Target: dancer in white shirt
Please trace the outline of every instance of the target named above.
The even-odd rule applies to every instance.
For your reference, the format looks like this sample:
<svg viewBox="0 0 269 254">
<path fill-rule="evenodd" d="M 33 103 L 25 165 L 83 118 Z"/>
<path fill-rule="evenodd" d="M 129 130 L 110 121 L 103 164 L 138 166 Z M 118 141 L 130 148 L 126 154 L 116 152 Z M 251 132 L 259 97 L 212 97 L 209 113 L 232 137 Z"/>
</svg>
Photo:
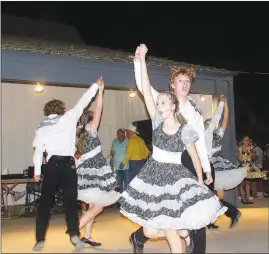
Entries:
<svg viewBox="0 0 269 254">
<path fill-rule="evenodd" d="M 102 78 L 98 78 L 73 108 L 65 113 L 65 104 L 59 100 L 53 100 L 46 103 L 44 107 L 44 113 L 47 118 L 40 123 L 37 128 L 33 144 L 35 150 L 33 159 L 35 168 L 34 177 L 36 182 L 40 181 L 42 160 L 43 160 L 43 152 L 47 152 L 48 167 L 45 171 L 43 181 L 40 203 L 37 214 L 36 223 L 36 243 L 33 248 L 34 252 L 42 250 L 44 246 L 45 236 L 49 221 L 51 208 L 53 197 L 58 185 L 62 186 L 64 201 L 64 208 L 66 216 L 66 221 L 71 243 L 75 246 L 76 250 L 80 251 L 85 248 L 85 244 L 79 239 L 78 217 L 77 210 L 77 179 L 75 162 L 74 160 L 77 122 L 83 111 L 95 95 L 99 88 L 103 83 Z"/>
</svg>

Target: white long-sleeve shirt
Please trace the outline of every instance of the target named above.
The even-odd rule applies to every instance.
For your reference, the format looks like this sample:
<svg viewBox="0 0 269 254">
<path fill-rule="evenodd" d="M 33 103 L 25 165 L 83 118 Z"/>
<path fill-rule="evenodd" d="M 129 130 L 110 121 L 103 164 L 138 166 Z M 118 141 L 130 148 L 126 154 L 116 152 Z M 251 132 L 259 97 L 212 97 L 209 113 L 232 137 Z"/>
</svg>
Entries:
<svg viewBox="0 0 269 254">
<path fill-rule="evenodd" d="M 33 147 L 35 148 L 33 159 L 34 164 L 35 168 L 35 175 L 40 175 L 43 158 L 43 152 L 47 151 L 47 161 L 52 155 L 65 156 L 74 156 L 75 151 L 76 133 L 76 128 L 77 122 L 84 110 L 98 91 L 99 87 L 96 83 L 94 83 L 71 110 L 67 111 L 64 115 L 59 118 L 58 122 L 51 125 L 44 126 L 37 129 L 33 143 Z M 54 119 L 58 115 L 49 115 L 47 119 Z"/>
<path fill-rule="evenodd" d="M 204 123 L 203 118 L 198 111 L 194 109 L 190 102 L 191 98 L 187 96 L 187 101 L 183 104 L 184 103 L 180 103 L 179 108 L 180 111 L 183 116 L 193 128 L 197 131 L 199 135 L 199 139 L 195 142 L 196 149 L 201 162 L 202 167 L 204 172 L 211 172 L 211 169 L 208 157 L 205 141 L 204 127 Z M 136 84 L 139 91 L 143 94 L 142 90 L 141 77 L 141 70 L 140 61 L 134 60 L 134 68 Z M 151 86 L 151 91 L 153 98 L 155 102 L 156 103 L 159 92 L 158 92 L 152 87 Z"/>
<path fill-rule="evenodd" d="M 219 122 L 221 118 L 221 116 L 223 112 L 224 106 L 224 102 L 222 101 L 221 100 L 218 106 L 216 111 L 210 121 L 208 126 L 205 131 L 205 140 L 208 154 L 209 160 L 212 156 L 212 150 L 213 134 L 215 129 Z"/>
</svg>

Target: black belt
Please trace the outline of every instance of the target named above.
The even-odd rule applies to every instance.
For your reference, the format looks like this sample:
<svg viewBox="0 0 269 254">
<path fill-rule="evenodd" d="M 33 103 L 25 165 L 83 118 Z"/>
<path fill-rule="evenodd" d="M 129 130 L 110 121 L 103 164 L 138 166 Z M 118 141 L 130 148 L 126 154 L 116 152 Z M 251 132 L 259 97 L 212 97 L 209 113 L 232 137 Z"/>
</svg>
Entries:
<svg viewBox="0 0 269 254">
<path fill-rule="evenodd" d="M 55 155 L 51 156 L 49 160 L 61 160 L 74 159 L 74 157 L 72 156 L 64 156 Z"/>
</svg>

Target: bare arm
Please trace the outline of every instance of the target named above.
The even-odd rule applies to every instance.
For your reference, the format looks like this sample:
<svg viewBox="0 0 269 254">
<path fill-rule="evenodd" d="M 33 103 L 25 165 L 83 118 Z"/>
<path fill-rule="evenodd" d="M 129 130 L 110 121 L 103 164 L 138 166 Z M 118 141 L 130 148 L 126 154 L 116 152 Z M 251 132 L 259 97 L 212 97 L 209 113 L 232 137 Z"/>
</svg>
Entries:
<svg viewBox="0 0 269 254">
<path fill-rule="evenodd" d="M 99 92 L 97 98 L 96 107 L 94 111 L 94 115 L 90 125 L 93 130 L 97 130 L 99 125 L 102 113 L 103 105 L 103 88 L 104 90 L 103 84 L 101 87 L 100 85 Z"/>
<path fill-rule="evenodd" d="M 224 108 L 224 116 L 222 124 L 222 126 L 221 126 L 224 132 L 226 130 L 228 123 L 229 115 L 229 111 L 227 103 L 227 101 L 225 101 Z"/>
<path fill-rule="evenodd" d="M 196 171 L 198 180 L 199 182 L 203 182 L 203 173 L 200 159 L 199 158 L 196 148 L 194 143 L 191 143 L 186 145 L 186 148 L 192 160 L 194 167 Z"/>
<path fill-rule="evenodd" d="M 156 108 L 155 102 L 153 96 L 151 92 L 151 88 L 150 83 L 148 76 L 147 68 L 145 59 L 141 59 L 141 77 L 142 89 L 142 93 L 144 97 L 145 103 L 149 114 L 151 118 L 151 119 L 155 119 L 157 111 Z"/>
</svg>

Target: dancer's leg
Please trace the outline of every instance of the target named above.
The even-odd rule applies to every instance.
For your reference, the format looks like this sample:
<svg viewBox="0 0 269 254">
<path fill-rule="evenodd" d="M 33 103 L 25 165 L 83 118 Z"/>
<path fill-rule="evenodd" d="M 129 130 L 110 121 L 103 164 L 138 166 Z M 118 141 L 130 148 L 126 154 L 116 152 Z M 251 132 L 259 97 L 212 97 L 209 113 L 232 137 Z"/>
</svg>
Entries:
<svg viewBox="0 0 269 254">
<path fill-rule="evenodd" d="M 145 227 L 143 228 L 144 234 L 145 236 L 149 238 L 157 238 L 164 237 L 166 236 L 164 230 L 162 230 L 151 228 Z"/>
<path fill-rule="evenodd" d="M 251 185 L 250 181 L 246 181 L 245 183 L 246 185 L 245 190 L 246 188 L 246 199 L 247 203 L 251 204 L 254 202 L 250 201 L 250 190 L 251 188 L 250 183 Z"/>
<path fill-rule="evenodd" d="M 246 181 L 244 179 L 243 181 L 239 186 L 239 191 L 241 198 L 242 203 L 248 203 L 246 202 L 245 189 L 245 185 Z"/>
<path fill-rule="evenodd" d="M 183 246 L 179 235 L 178 234 L 177 230 L 171 229 L 168 229 L 164 230 L 165 235 L 169 243 L 171 251 L 171 253 L 183 253 Z"/>
<path fill-rule="evenodd" d="M 86 224 L 93 220 L 94 220 L 95 217 L 103 211 L 103 206 L 94 204 L 93 207 L 86 212 L 85 213 L 81 218 L 79 222 L 79 228 L 81 229 L 86 226 Z"/>
<path fill-rule="evenodd" d="M 218 198 L 222 200 L 224 197 L 224 190 L 216 190 Z"/>
</svg>

